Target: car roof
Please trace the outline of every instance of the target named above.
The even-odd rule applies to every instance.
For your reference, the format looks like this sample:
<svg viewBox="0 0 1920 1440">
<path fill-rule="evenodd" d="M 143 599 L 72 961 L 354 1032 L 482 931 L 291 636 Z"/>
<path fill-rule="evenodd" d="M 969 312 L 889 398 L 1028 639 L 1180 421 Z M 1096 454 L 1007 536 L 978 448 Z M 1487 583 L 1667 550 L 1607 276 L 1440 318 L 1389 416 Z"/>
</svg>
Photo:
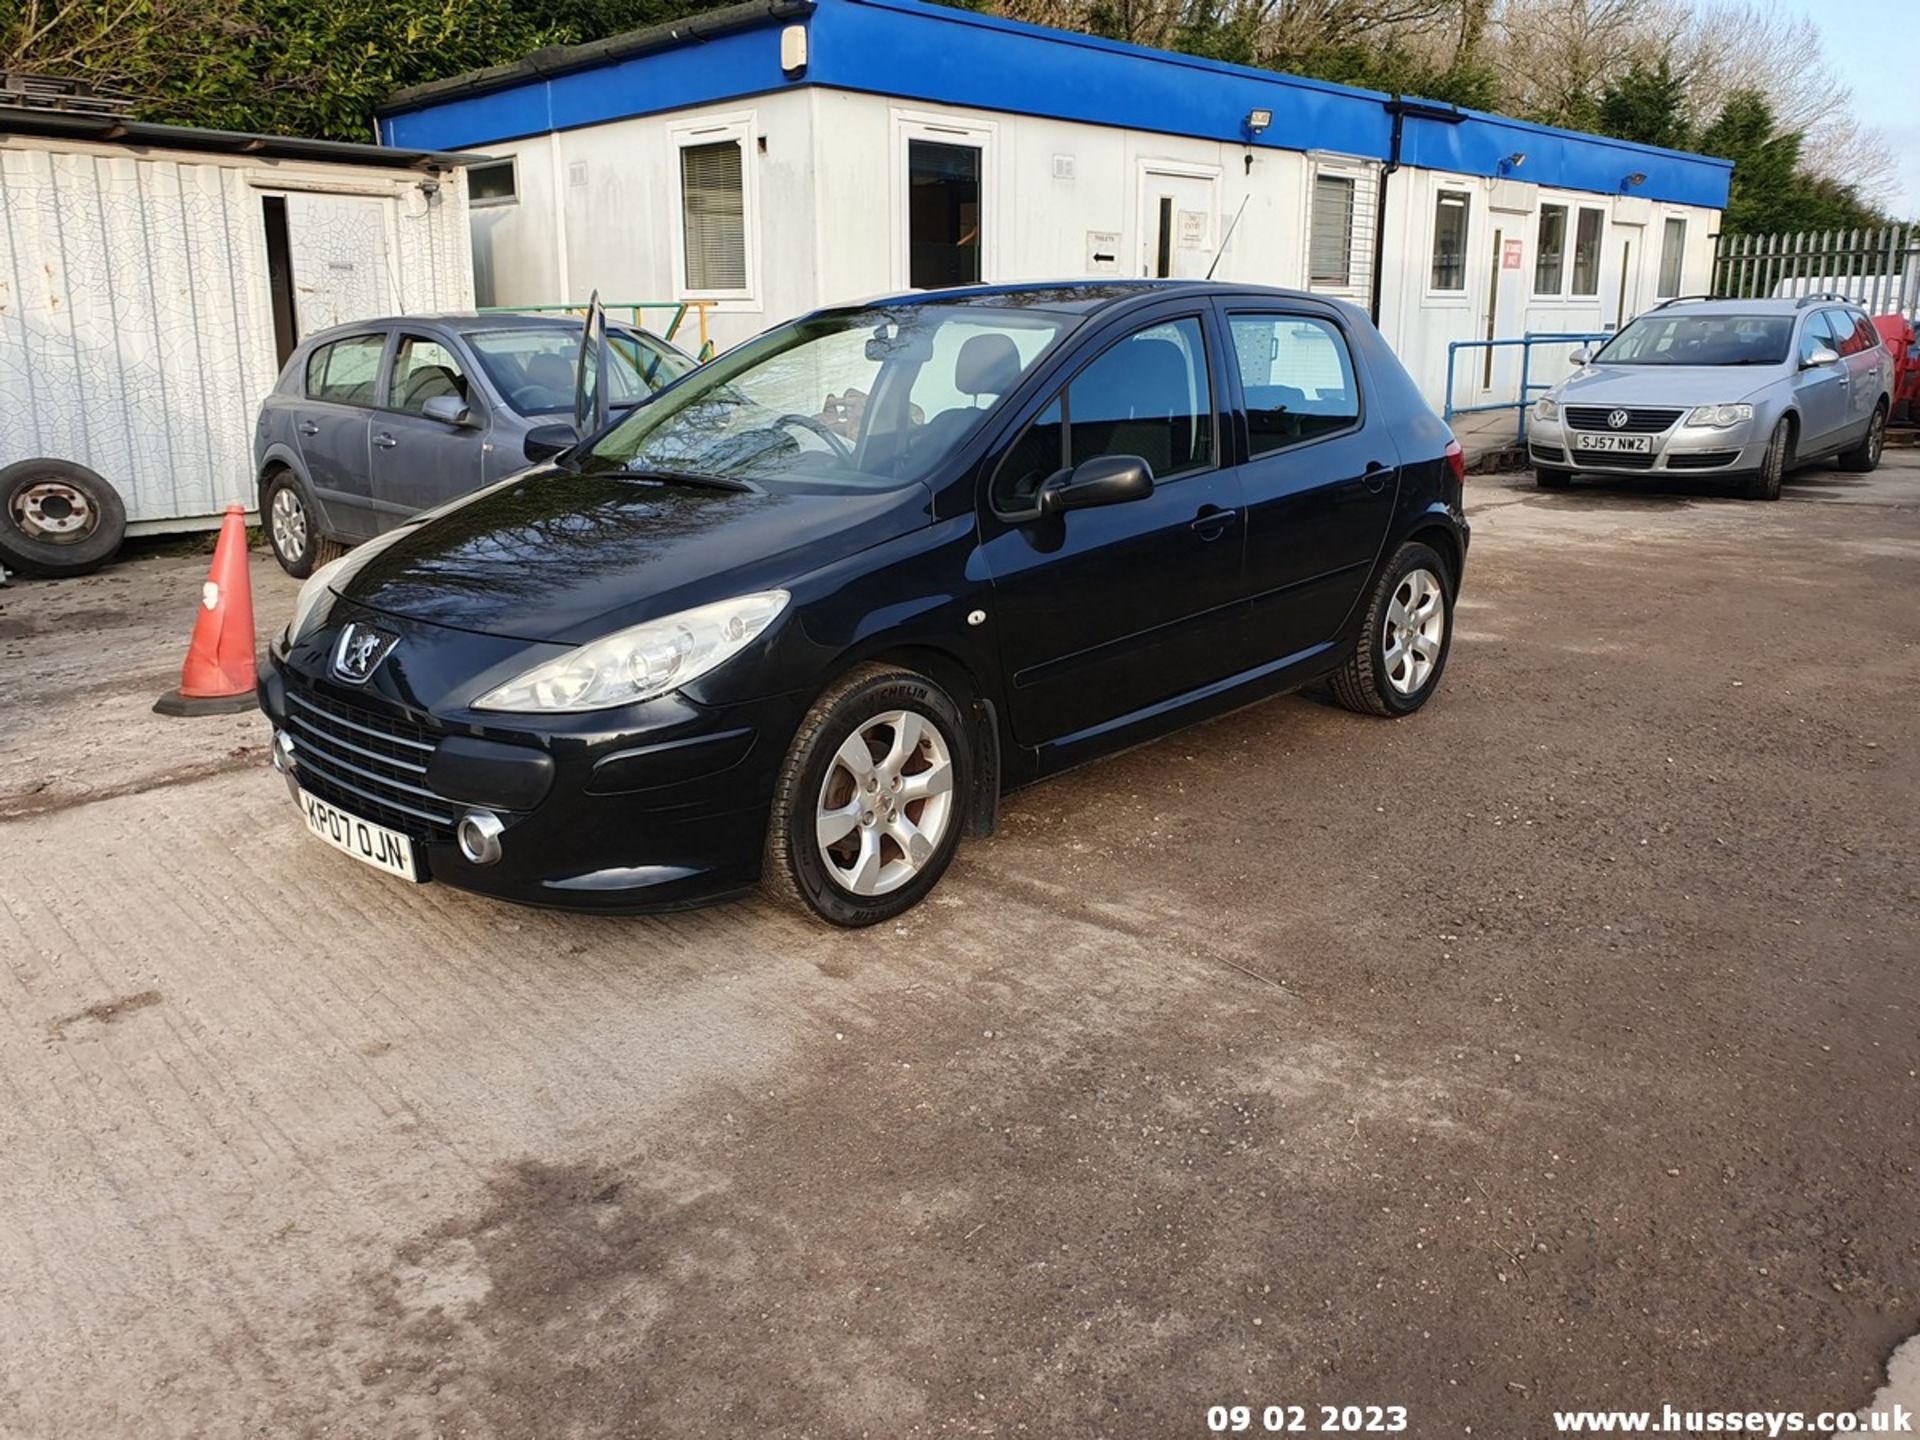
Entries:
<svg viewBox="0 0 1920 1440">
<path fill-rule="evenodd" d="M 1029 309 L 1085 315 L 1147 297 L 1256 295 L 1328 306 L 1337 304 L 1332 298 L 1300 291 L 1208 280 L 1148 279 L 1129 280 L 1071 279 L 1045 282 L 971 286 L 880 294 L 823 307 L 815 313 L 830 313 L 854 309 L 911 306 L 970 306 Z"/>
<path fill-rule="evenodd" d="M 1837 294 L 1822 293 L 1801 297 L 1760 297 L 1748 298 L 1702 297 L 1682 297 L 1665 301 L 1642 312 L 1643 316 L 1666 312 L 1689 314 L 1722 314 L 1791 316 L 1831 305 L 1860 309 L 1858 302 Z"/>
<path fill-rule="evenodd" d="M 565 330 L 577 333 L 583 321 L 580 314 L 529 313 L 510 311 L 474 312 L 470 311 L 373 317 L 330 327 L 303 338 L 306 343 L 359 334 L 395 325 L 428 324 L 462 334 L 503 330 Z M 641 330 L 657 339 L 657 334 L 611 313 L 607 321 L 612 328 L 626 331 Z"/>
</svg>

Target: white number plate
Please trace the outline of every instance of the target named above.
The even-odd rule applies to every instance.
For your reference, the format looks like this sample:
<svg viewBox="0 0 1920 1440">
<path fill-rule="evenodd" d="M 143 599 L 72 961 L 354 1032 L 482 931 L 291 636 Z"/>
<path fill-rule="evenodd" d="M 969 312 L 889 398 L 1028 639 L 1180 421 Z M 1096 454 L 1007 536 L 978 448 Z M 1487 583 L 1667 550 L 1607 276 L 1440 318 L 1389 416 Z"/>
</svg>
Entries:
<svg viewBox="0 0 1920 1440">
<path fill-rule="evenodd" d="M 1651 453 L 1653 446 L 1653 437 L 1641 435 L 1575 434 L 1574 439 L 1576 449 L 1599 452 L 1626 453 Z"/>
<path fill-rule="evenodd" d="M 307 826 L 312 833 L 333 847 L 375 868 L 416 883 L 419 879 L 412 843 L 407 836 L 356 817 L 301 789 L 297 797 Z"/>
</svg>

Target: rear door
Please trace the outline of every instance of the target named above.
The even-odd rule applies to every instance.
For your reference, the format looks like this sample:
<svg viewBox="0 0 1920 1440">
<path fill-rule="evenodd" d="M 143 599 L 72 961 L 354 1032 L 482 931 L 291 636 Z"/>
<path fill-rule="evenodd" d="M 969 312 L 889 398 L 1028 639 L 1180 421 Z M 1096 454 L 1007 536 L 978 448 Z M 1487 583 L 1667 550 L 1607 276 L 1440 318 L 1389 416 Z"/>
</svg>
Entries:
<svg viewBox="0 0 1920 1440">
<path fill-rule="evenodd" d="M 1801 428 L 1797 449 L 1800 454 L 1813 454 L 1836 448 L 1847 425 L 1850 387 L 1845 357 L 1824 365 L 1808 364 L 1815 351 L 1826 349 L 1839 353 L 1839 342 L 1830 329 L 1829 311 L 1822 309 L 1807 318 L 1803 326 L 1798 348 L 1799 370 L 1793 382 L 1797 407 L 1801 418 Z"/>
<path fill-rule="evenodd" d="M 1044 405 L 1007 449 L 991 481 L 982 523 L 984 556 L 996 589 L 995 629 L 1006 674 L 1010 723 L 1021 744 L 1044 748 L 1093 739 L 1112 723 L 1236 673 L 1246 665 L 1241 614 L 1243 515 L 1237 475 L 1219 460 L 1224 425 L 1219 355 L 1204 302 L 1192 309 L 1163 311 L 1096 345 L 1097 352 Z M 1102 454 L 1136 455 L 1149 461 L 1155 490 L 1140 500 L 1022 520 L 1040 484 L 1060 471 Z M 1055 749 L 1042 765 L 1062 763 L 1071 753 Z"/>
<path fill-rule="evenodd" d="M 1400 458 L 1385 424 L 1367 415 L 1356 350 L 1332 312 L 1222 301 L 1231 377 L 1241 415 L 1239 476 L 1248 516 L 1246 559 L 1250 646 L 1255 665 L 1298 656 L 1334 640 L 1370 573 L 1395 506 Z"/>
<path fill-rule="evenodd" d="M 369 444 L 369 422 L 377 397 L 382 358 L 388 338 L 384 330 L 373 330 L 322 344 L 307 356 L 302 398 L 295 407 L 294 435 L 310 486 L 330 528 L 348 538 L 366 538 L 376 533 Z"/>
<path fill-rule="evenodd" d="M 374 504 L 380 528 L 385 530 L 419 512 L 475 490 L 484 482 L 490 415 L 481 388 L 470 379 L 471 363 L 451 336 L 404 328 L 397 330 L 387 381 L 385 407 L 372 417 L 370 438 Z M 426 402 L 437 397 L 452 397 L 468 408 L 468 423 L 459 426 L 425 415 Z"/>
<path fill-rule="evenodd" d="M 1844 324 L 1852 327 L 1846 345 L 1840 349 L 1848 371 L 1849 399 L 1848 439 L 1850 443 L 1864 437 L 1881 394 L 1881 373 L 1884 353 L 1878 333 L 1862 311 L 1833 311 L 1830 317 L 1830 326 L 1837 333 Z"/>
</svg>

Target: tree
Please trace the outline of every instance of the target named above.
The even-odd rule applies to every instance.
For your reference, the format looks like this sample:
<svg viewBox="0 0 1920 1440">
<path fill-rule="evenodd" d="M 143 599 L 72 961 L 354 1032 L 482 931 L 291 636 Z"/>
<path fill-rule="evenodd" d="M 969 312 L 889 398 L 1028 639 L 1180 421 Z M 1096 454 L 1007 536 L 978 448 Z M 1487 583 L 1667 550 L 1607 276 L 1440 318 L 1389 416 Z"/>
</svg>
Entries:
<svg viewBox="0 0 1920 1440">
<path fill-rule="evenodd" d="M 1767 97 L 1755 89 L 1737 89 L 1730 94 L 1718 118 L 1700 135 L 1700 150 L 1735 162 L 1730 198 L 1724 214 L 1723 230 L 1738 234 L 1775 234 L 1817 229 L 1857 228 L 1885 223 L 1885 219 L 1849 185 L 1830 178 L 1811 175 L 1800 166 L 1803 138 L 1799 132 L 1780 130 Z"/>
<path fill-rule="evenodd" d="M 1599 127 L 1602 133 L 1641 143 L 1680 150 L 1687 149 L 1692 141 L 1692 128 L 1687 115 L 1686 83 L 1675 71 L 1669 54 L 1663 52 L 1652 64 L 1638 57 L 1629 63 L 1628 68 L 1604 88 L 1599 107 Z"/>
</svg>

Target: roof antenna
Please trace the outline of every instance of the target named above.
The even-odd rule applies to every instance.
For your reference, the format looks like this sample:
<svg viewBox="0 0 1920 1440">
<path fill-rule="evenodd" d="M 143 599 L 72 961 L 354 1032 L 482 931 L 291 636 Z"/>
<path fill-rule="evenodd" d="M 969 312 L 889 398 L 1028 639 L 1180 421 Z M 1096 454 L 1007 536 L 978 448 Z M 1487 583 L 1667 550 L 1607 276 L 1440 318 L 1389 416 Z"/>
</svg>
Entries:
<svg viewBox="0 0 1920 1440">
<path fill-rule="evenodd" d="M 1205 279 L 1211 280 L 1243 212 L 1251 194 L 1250 189 L 1242 200 L 1222 239 L 1221 244 L 1208 270 Z"/>
</svg>

